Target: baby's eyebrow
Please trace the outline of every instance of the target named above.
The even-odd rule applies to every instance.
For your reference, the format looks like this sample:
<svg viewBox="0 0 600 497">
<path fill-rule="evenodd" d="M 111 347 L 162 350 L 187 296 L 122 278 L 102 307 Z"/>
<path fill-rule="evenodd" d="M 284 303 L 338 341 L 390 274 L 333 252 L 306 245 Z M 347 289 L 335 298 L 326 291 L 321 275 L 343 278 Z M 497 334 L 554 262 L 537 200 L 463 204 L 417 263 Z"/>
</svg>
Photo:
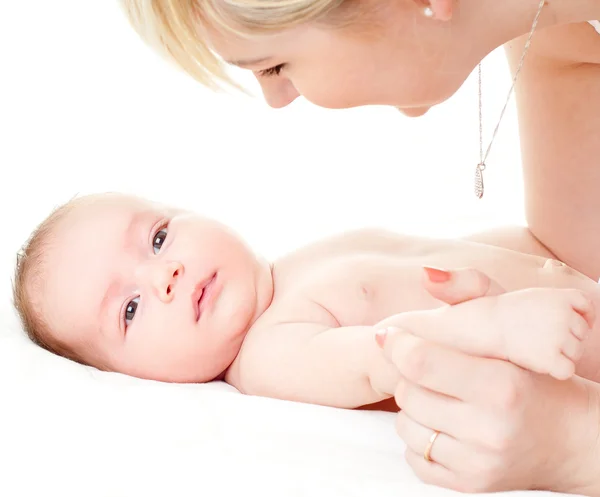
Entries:
<svg viewBox="0 0 600 497">
<path fill-rule="evenodd" d="M 123 234 L 123 247 L 125 251 L 128 251 L 139 246 L 139 228 L 142 223 L 148 218 L 150 211 L 138 211 L 131 216 L 129 222 L 126 226 L 125 230 Z"/>
<path fill-rule="evenodd" d="M 121 236 L 123 243 L 123 250 L 127 252 L 135 248 L 139 243 L 139 226 L 144 219 L 147 213 L 143 211 L 137 211 L 130 216 L 128 222 L 124 223 L 125 228 Z M 115 274 L 111 277 L 110 282 L 102 299 L 99 306 L 98 313 L 99 322 L 104 322 L 109 317 L 108 313 L 112 307 L 112 303 L 122 292 L 122 285 L 119 276 Z"/>
<path fill-rule="evenodd" d="M 112 302 L 122 293 L 121 284 L 118 277 L 113 278 L 106 291 L 100 303 L 98 314 L 98 322 L 103 323 L 109 317 L 108 313 L 112 307 Z"/>
<path fill-rule="evenodd" d="M 157 216 L 155 210 L 150 209 L 146 210 L 140 210 L 132 213 L 128 221 L 124 223 L 124 229 L 121 236 L 122 242 L 122 249 L 127 253 L 139 253 L 144 239 L 141 235 L 141 227 L 147 224 L 150 226 L 152 219 Z M 107 318 L 110 318 L 109 313 L 113 306 L 113 302 L 124 293 L 123 284 L 119 275 L 114 273 L 111 278 L 105 293 L 101 300 L 98 311 L 99 322 L 104 323 Z"/>
</svg>

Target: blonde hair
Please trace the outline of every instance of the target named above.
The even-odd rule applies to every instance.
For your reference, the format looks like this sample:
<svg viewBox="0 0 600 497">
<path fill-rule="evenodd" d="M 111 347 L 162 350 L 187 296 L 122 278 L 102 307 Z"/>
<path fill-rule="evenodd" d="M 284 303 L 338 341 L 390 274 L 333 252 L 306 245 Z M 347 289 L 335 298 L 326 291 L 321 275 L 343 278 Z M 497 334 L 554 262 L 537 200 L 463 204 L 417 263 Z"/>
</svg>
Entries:
<svg viewBox="0 0 600 497">
<path fill-rule="evenodd" d="M 206 86 L 215 89 L 220 88 L 219 81 L 238 87 L 228 76 L 224 65 L 209 47 L 206 37 L 202 37 L 202 28 L 209 26 L 231 34 L 246 37 L 279 31 L 312 21 L 325 19 L 329 13 L 337 9 L 343 4 L 349 4 L 352 0 L 119 0 L 131 24 L 138 33 L 149 45 L 162 52 L 194 78 Z M 345 24 L 349 19 L 336 16 L 336 25 Z"/>
<path fill-rule="evenodd" d="M 25 244 L 18 255 L 13 283 L 13 302 L 21 321 L 23 327 L 28 336 L 34 343 L 51 352 L 82 364 L 87 364 L 74 350 L 54 337 L 49 326 L 42 313 L 40 296 L 44 294 L 44 275 L 46 267 L 46 260 L 45 255 L 51 247 L 52 235 L 56 227 L 73 208 L 75 201 L 71 201 L 55 209 L 35 230 Z"/>
</svg>

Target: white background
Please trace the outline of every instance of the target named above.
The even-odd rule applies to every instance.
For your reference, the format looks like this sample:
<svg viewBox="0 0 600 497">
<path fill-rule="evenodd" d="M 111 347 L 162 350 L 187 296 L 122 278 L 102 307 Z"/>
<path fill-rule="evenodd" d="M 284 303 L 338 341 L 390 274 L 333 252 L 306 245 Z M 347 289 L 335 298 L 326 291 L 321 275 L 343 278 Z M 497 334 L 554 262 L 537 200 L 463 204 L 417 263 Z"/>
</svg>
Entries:
<svg viewBox="0 0 600 497">
<path fill-rule="evenodd" d="M 31 349 L 10 349 L 22 340 L 10 304 L 10 282 L 16 252 L 34 227 L 52 208 L 78 194 L 102 191 L 126 191 L 201 211 L 234 225 L 262 253 L 272 258 L 318 237 L 351 228 L 377 225 L 404 232 L 436 236 L 450 236 L 500 225 L 523 223 L 522 192 L 518 137 L 512 101 L 487 165 L 485 198 L 477 201 L 472 193 L 474 167 L 479 160 L 476 77 L 471 77 L 455 97 L 418 120 L 408 119 L 392 108 L 364 108 L 336 111 L 317 108 L 300 99 L 284 110 L 270 110 L 259 97 L 211 93 L 152 53 L 129 27 L 115 1 L 49 0 L 0 1 L 0 210 L 2 217 L 0 252 L 0 336 L 3 353 L 0 386 L 3 396 L 0 419 L 8 414 L 7 404 L 11 398 L 15 434 L 27 423 L 27 430 L 56 434 L 58 419 L 68 424 L 59 429 L 68 432 L 74 420 L 58 409 L 48 427 L 39 403 L 40 384 L 49 389 L 51 374 L 39 365 L 49 357 Z M 485 120 L 486 144 L 497 119 L 511 81 L 501 51 L 494 52 L 484 63 Z M 36 388 L 23 390 L 23 373 Z M 13 458 L 14 454 L 0 450 L 0 457 Z M 49 399 L 57 392 L 45 389 Z M 62 401 L 70 397 L 63 390 Z M 15 396 L 5 396 L 11 388 Z"/>
</svg>

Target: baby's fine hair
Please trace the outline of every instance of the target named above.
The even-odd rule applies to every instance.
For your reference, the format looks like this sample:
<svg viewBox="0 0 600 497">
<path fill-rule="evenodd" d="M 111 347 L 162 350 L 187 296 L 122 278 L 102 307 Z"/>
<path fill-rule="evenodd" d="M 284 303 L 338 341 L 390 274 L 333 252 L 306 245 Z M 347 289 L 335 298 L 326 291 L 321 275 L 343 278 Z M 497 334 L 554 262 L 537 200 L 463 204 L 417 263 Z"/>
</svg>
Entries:
<svg viewBox="0 0 600 497">
<path fill-rule="evenodd" d="M 47 266 L 46 253 L 52 246 L 54 239 L 54 232 L 58 224 L 63 221 L 77 202 L 77 199 L 60 206 L 51 213 L 33 232 L 18 254 L 13 282 L 13 302 L 24 329 L 29 338 L 36 344 L 53 353 L 83 364 L 84 362 L 75 351 L 54 337 L 47 322 L 42 313 L 42 302 L 44 293 L 45 273 Z"/>
</svg>

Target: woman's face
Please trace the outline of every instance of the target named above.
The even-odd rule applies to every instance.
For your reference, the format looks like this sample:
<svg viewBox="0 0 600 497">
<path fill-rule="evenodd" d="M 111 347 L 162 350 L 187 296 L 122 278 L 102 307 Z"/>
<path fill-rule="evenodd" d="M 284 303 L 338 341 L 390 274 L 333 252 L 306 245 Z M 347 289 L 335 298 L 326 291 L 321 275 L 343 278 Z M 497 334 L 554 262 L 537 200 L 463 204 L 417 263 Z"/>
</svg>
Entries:
<svg viewBox="0 0 600 497">
<path fill-rule="evenodd" d="M 450 23 L 425 18 L 414 2 L 387 2 L 369 14 L 369 21 L 344 27 L 336 27 L 321 23 L 309 23 L 277 34 L 243 38 L 210 30 L 208 38 L 215 51 L 227 61 L 253 72 L 261 86 L 267 103 L 273 107 L 284 107 L 301 95 L 316 105 L 329 108 L 345 108 L 366 105 L 393 105 L 410 115 L 421 115 L 430 107 L 447 99 L 459 88 L 481 57 L 470 47 L 458 42 Z"/>
</svg>

